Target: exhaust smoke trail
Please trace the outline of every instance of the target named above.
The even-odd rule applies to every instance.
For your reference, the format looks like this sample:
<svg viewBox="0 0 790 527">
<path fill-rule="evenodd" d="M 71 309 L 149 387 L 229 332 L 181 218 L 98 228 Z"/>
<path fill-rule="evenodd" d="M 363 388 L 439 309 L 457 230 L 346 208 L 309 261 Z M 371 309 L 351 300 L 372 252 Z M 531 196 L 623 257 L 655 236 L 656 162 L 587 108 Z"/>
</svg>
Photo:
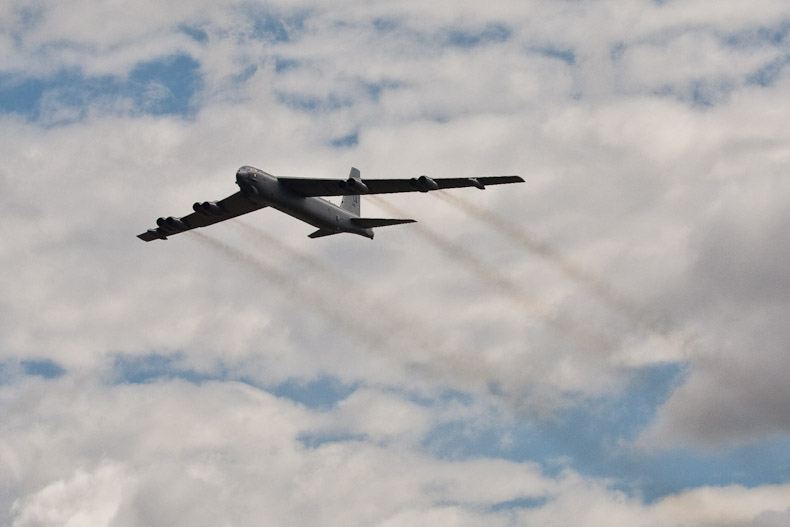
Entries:
<svg viewBox="0 0 790 527">
<path fill-rule="evenodd" d="M 334 287 L 345 296 L 351 296 L 365 308 L 357 311 L 365 313 L 365 320 L 378 319 L 377 326 L 382 333 L 388 334 L 388 339 L 396 341 L 390 343 L 391 347 L 410 347 L 419 351 L 424 350 L 431 354 L 423 354 L 419 362 L 415 362 L 413 357 L 409 357 L 413 367 L 435 376 L 440 372 L 445 373 L 449 366 L 454 372 L 457 378 L 463 371 L 465 376 L 474 369 L 479 376 L 480 370 L 479 364 L 474 368 L 467 364 L 459 367 L 457 357 L 453 357 L 453 350 L 447 341 L 437 336 L 434 331 L 424 325 L 418 318 L 395 309 L 391 304 L 385 303 L 364 293 L 363 285 L 349 278 L 313 256 L 290 247 L 267 232 L 241 220 L 235 219 L 228 223 L 254 242 L 267 244 L 310 268 L 313 272 L 323 275 L 326 279 L 324 283 Z M 461 354 L 474 355 L 468 350 L 461 349 Z M 453 347 L 457 356 L 459 350 L 457 345 Z M 426 359 L 433 363 L 429 368 Z"/>
<path fill-rule="evenodd" d="M 527 292 L 522 290 L 521 286 L 505 276 L 496 268 L 481 260 L 456 243 L 442 236 L 436 232 L 420 223 L 413 223 L 411 228 L 416 230 L 424 239 L 447 254 L 470 271 L 477 277 L 487 282 L 498 289 L 516 303 L 527 310 L 532 315 L 544 318 L 550 316 L 550 311 L 544 306 L 538 306 L 536 301 L 531 301 Z M 403 217 L 407 214 L 378 196 L 372 195 L 367 197 L 392 214 Z"/>
<path fill-rule="evenodd" d="M 285 254 L 292 259 L 299 262 L 315 272 L 322 274 L 326 278 L 331 281 L 333 285 L 339 288 L 347 288 L 353 290 L 354 282 L 339 272 L 327 265 L 322 261 L 306 253 L 297 250 L 289 246 L 276 238 L 266 231 L 258 228 L 240 219 L 236 218 L 227 222 L 231 227 L 236 229 L 243 235 L 255 243 L 264 243 L 280 252 Z"/>
<path fill-rule="evenodd" d="M 300 286 L 299 282 L 294 277 L 266 264 L 250 254 L 235 248 L 217 239 L 196 231 L 189 231 L 190 237 L 220 253 L 262 277 L 310 309 L 334 323 L 349 335 L 355 337 L 367 345 L 373 347 L 381 345 L 382 338 L 380 334 L 368 331 L 349 317 L 345 316 L 343 310 L 337 308 L 336 303 L 311 289 Z"/>
<path fill-rule="evenodd" d="M 417 231 L 426 241 L 444 252 L 472 273 L 476 278 L 480 278 L 496 288 L 525 311 L 528 316 L 539 318 L 561 334 L 569 337 L 577 344 L 588 348 L 590 343 L 594 343 L 605 348 L 611 345 L 610 340 L 589 330 L 584 329 L 567 317 L 555 312 L 553 308 L 533 298 L 518 284 L 501 273 L 499 269 L 484 262 L 458 244 L 444 237 L 420 223 L 415 223 L 410 226 Z M 392 214 L 404 217 L 405 213 L 379 196 L 366 196 Z"/>
<path fill-rule="evenodd" d="M 621 294 L 610 284 L 600 277 L 593 274 L 574 262 L 559 250 L 522 227 L 517 226 L 492 212 L 482 208 L 460 197 L 443 192 L 431 193 L 445 202 L 487 224 L 525 249 L 541 257 L 552 267 L 583 287 L 604 305 L 625 318 L 638 327 L 662 334 L 667 333 L 667 329 L 659 326 L 658 322 Z"/>
<path fill-rule="evenodd" d="M 256 244 L 262 243 L 286 255 L 294 261 L 303 264 L 314 273 L 323 277 L 322 286 L 329 286 L 337 290 L 338 295 L 345 298 L 352 297 L 358 303 L 364 305 L 367 320 L 373 317 L 387 321 L 387 333 L 400 332 L 402 327 L 417 328 L 416 323 L 404 315 L 395 312 L 390 306 L 372 298 L 364 292 L 364 285 L 351 279 L 340 272 L 334 269 L 318 258 L 289 246 L 267 232 L 241 220 L 236 219 L 230 222 L 231 226 L 238 229 L 240 233 Z M 416 328 L 423 342 L 430 340 L 427 330 Z"/>
<path fill-rule="evenodd" d="M 403 362 L 406 369 L 435 378 L 449 377 L 467 382 L 472 381 L 484 386 L 489 380 L 496 377 L 496 373 L 488 366 L 459 359 L 445 343 L 438 342 L 430 336 L 430 332 L 414 320 L 395 314 L 391 314 L 389 308 L 380 304 L 369 310 L 365 310 L 364 320 L 344 315 L 344 310 L 337 305 L 337 301 L 301 285 L 293 276 L 264 263 L 254 256 L 198 231 L 191 231 L 187 234 L 202 244 L 218 252 L 262 277 L 316 313 L 341 328 L 344 332 L 367 346 L 370 352 L 385 350 Z M 353 284 L 348 279 L 309 256 L 298 252 L 252 226 L 246 225 L 246 229 L 259 240 L 269 242 L 298 259 L 308 262 L 316 270 L 322 273 L 327 272 L 338 278 L 337 284 Z M 381 316 L 389 317 L 388 328 L 382 328 Z"/>
</svg>

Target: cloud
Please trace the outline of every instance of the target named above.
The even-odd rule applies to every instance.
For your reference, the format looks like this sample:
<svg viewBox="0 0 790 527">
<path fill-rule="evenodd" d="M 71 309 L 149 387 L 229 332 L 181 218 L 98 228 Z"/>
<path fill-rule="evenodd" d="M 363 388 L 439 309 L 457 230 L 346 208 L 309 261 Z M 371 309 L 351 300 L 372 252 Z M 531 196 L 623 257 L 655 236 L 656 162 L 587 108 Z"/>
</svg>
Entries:
<svg viewBox="0 0 790 527">
<path fill-rule="evenodd" d="M 98 6 L 75 0 L 0 6 L 0 94 L 0 214 L 5 230 L 0 252 L 0 394 L 10 417 L 1 436 L 4 523 L 33 524 L 80 518 L 129 526 L 175 517 L 201 522 L 313 523 L 329 517 L 340 523 L 550 524 L 557 521 L 641 525 L 773 523 L 787 513 L 786 480 L 767 460 L 787 454 L 786 323 L 787 135 L 786 4 L 779 0 L 761 0 L 745 11 L 741 2 L 652 2 L 343 2 L 330 9 L 311 2 Z M 503 278 L 494 287 L 405 226 L 380 231 L 375 242 L 347 237 L 308 241 L 306 225 L 267 209 L 244 220 L 275 238 L 267 243 L 224 224 L 205 232 L 231 249 L 214 252 L 187 235 L 145 245 L 134 237 L 160 216 L 186 214 L 193 203 L 234 193 L 233 173 L 250 163 L 278 175 L 342 177 L 357 165 L 366 177 L 456 176 L 520 173 L 527 184 L 458 194 L 548 244 L 650 321 L 641 325 L 579 284 L 581 274 L 564 272 L 458 209 L 425 195 L 392 196 L 392 203 Z M 545 316 L 531 316 L 509 299 L 503 285 L 535 300 Z M 374 200 L 364 200 L 365 215 L 387 214 Z M 295 386 L 304 386 L 303 405 L 284 395 Z M 580 330 L 574 339 L 557 320 L 573 320 Z M 684 474 L 669 478 L 666 467 L 682 467 Z M 322 392 L 323 378 L 342 387 Z"/>
<path fill-rule="evenodd" d="M 689 279 L 695 281 L 694 294 L 683 299 L 693 316 L 704 327 L 705 335 L 722 335 L 720 339 L 707 338 L 697 344 L 701 351 L 692 361 L 692 375 L 661 411 L 658 422 L 648 434 L 652 442 L 679 441 L 696 443 L 707 447 L 748 442 L 767 435 L 790 433 L 790 416 L 786 411 L 789 394 L 784 372 L 787 365 L 786 345 L 790 336 L 784 323 L 788 311 L 786 301 L 790 288 L 782 264 L 790 253 L 790 247 L 782 234 L 790 222 L 783 198 L 782 183 L 772 175 L 765 174 L 739 186 L 738 195 L 730 194 L 722 198 L 705 222 L 700 224 L 695 237 L 698 256 Z"/>
<path fill-rule="evenodd" d="M 301 438 L 336 417 L 335 410 L 315 411 L 244 384 L 224 382 L 187 383 L 179 380 L 141 384 L 109 385 L 78 377 L 67 376 L 52 380 L 25 378 L 0 388 L 8 419 L 3 420 L 0 450 L 7 491 L 2 496 L 5 523 L 16 526 L 90 521 L 97 525 L 142 525 L 154 520 L 187 518 L 199 525 L 220 521 L 273 524 L 312 522 L 320 517 L 332 524 L 415 521 L 419 523 L 449 516 L 462 524 L 484 522 L 497 525 L 550 524 L 560 520 L 593 526 L 605 517 L 615 525 L 732 525 L 758 519 L 767 525 L 787 510 L 787 486 L 709 487 L 687 490 L 648 505 L 605 484 L 567 470 L 549 478 L 535 465 L 485 457 L 466 460 L 443 460 L 430 456 L 412 442 L 380 442 L 381 436 L 342 438 L 315 446 L 305 445 Z M 365 424 L 369 412 L 397 402 L 386 393 L 367 390 L 356 392 L 336 410 Z M 386 423 L 387 433 L 416 434 L 412 420 L 395 418 Z"/>
<path fill-rule="evenodd" d="M 321 515 L 338 523 L 385 519 L 407 503 L 428 508 L 446 501 L 475 504 L 509 500 L 526 495 L 540 495 L 554 487 L 533 465 L 494 460 L 471 461 L 459 464 L 432 459 L 399 442 L 376 445 L 384 436 L 417 434 L 411 412 L 402 413 L 404 421 L 388 412 L 401 403 L 374 391 L 357 392 L 329 414 L 322 414 L 242 384 L 206 382 L 200 386 L 177 381 L 148 384 L 104 385 L 69 377 L 44 383 L 28 379 L 1 389 L 10 418 L 3 423 L 2 460 L 10 491 L 2 499 L 15 501 L 8 519 L 14 526 L 40 521 L 75 521 L 79 518 L 93 518 L 99 523 L 138 525 L 154 518 L 194 517 L 199 524 L 224 517 L 244 523 L 258 516 L 273 524 L 306 521 Z M 355 421 L 370 439 L 352 439 L 325 443 L 307 448 L 299 437 L 317 431 L 336 418 Z M 50 434 L 39 434 L 37 422 L 49 428 Z M 377 423 L 370 420 L 376 410 L 383 412 Z M 372 400 L 380 402 L 371 406 L 360 403 Z M 170 499 L 160 499 L 165 488 Z"/>
<path fill-rule="evenodd" d="M 78 469 L 70 477 L 50 483 L 36 493 L 14 502 L 11 509 L 15 526 L 67 524 L 76 522 L 94 525 L 108 525 L 114 516 L 117 505 L 121 498 L 122 481 L 128 477 L 118 466 L 104 464 L 91 473 Z"/>
</svg>

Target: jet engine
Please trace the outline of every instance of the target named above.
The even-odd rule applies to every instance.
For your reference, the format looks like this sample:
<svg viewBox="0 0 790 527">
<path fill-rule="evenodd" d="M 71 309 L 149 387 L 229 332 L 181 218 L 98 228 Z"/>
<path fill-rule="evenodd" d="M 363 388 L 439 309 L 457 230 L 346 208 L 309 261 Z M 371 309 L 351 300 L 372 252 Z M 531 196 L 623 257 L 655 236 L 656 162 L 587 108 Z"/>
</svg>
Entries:
<svg viewBox="0 0 790 527">
<path fill-rule="evenodd" d="M 216 202 L 204 202 L 200 203 L 194 203 L 192 207 L 194 211 L 204 216 L 219 216 L 223 215 L 223 210 L 218 206 Z"/>
<path fill-rule="evenodd" d="M 360 179 L 350 178 L 348 179 L 339 181 L 339 185 L 341 189 L 348 189 L 353 192 L 357 194 L 365 194 L 369 192 L 368 187 Z"/>
<path fill-rule="evenodd" d="M 157 224 L 162 231 L 171 232 L 177 232 L 187 230 L 190 228 L 179 218 L 175 218 L 171 216 L 165 219 L 161 217 L 157 219 Z"/>
<path fill-rule="evenodd" d="M 439 186 L 434 180 L 429 177 L 423 175 L 418 178 L 411 178 L 410 181 L 411 186 L 421 192 L 428 192 L 432 190 L 438 190 Z"/>
</svg>

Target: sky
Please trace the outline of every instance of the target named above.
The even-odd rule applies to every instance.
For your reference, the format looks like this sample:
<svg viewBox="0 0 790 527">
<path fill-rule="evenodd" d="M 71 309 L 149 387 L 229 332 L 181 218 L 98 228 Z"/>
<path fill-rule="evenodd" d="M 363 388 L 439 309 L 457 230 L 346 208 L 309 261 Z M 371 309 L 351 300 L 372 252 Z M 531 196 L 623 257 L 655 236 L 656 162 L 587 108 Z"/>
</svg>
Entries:
<svg viewBox="0 0 790 527">
<path fill-rule="evenodd" d="M 139 2 L 70 0 L 3 1 L 0 5 L 0 438 L 0 526 L 258 525 L 649 526 L 776 527 L 790 522 L 790 236 L 790 128 L 790 7 L 785 0 L 561 0 L 394 2 L 350 0 Z M 234 192 L 235 171 L 244 164 L 287 177 L 346 177 L 353 165 L 367 178 L 454 177 L 519 174 L 525 184 L 362 199 L 363 216 L 415 218 L 419 223 L 378 229 L 374 242 L 351 234 L 308 240 L 312 227 L 270 209 L 152 244 L 135 238 L 161 216 L 185 216 L 194 202 L 220 199 Z"/>
</svg>

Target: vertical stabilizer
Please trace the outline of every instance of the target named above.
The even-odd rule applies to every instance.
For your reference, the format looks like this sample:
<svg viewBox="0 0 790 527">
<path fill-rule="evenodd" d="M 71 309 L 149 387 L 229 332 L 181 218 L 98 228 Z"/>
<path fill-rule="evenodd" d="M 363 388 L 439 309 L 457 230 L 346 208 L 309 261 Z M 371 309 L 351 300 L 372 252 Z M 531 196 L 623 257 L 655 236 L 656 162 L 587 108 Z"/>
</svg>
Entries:
<svg viewBox="0 0 790 527">
<path fill-rule="evenodd" d="M 341 208 L 348 211 L 359 217 L 361 208 L 359 194 L 354 195 L 344 195 L 341 201 Z M 360 171 L 356 168 L 352 167 L 349 175 L 349 179 L 355 179 L 360 180 L 361 176 Z"/>
</svg>

